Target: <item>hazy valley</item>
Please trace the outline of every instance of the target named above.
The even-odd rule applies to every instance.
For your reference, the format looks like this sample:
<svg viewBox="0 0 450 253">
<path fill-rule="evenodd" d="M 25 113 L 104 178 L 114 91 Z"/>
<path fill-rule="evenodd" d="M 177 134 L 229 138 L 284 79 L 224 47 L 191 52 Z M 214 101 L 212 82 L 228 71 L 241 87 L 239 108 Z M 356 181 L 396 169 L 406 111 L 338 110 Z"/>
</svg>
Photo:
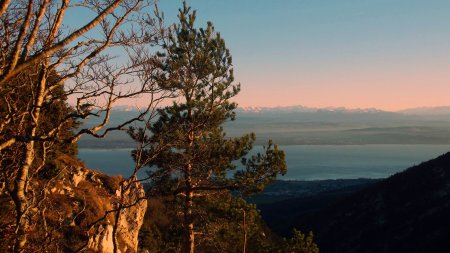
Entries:
<svg viewBox="0 0 450 253">
<path fill-rule="evenodd" d="M 353 145 L 376 144 L 450 144 L 450 108 L 442 107 L 423 109 L 411 109 L 398 112 L 388 112 L 374 109 L 362 110 L 350 110 L 339 108 L 308 108 L 299 106 L 297 107 L 263 108 L 255 108 L 237 109 L 235 121 L 223 124 L 225 131 L 230 137 L 239 136 L 253 131 L 257 136 L 256 144 L 264 144 L 264 140 L 271 139 L 277 144 L 282 145 Z M 84 135 L 79 144 L 80 148 L 132 148 L 136 146 L 125 132 L 113 132 L 108 138 L 100 140 Z M 118 107 L 112 114 L 110 125 L 114 126 L 137 113 L 137 111 Z M 85 125 L 99 123 L 94 116 Z"/>
</svg>

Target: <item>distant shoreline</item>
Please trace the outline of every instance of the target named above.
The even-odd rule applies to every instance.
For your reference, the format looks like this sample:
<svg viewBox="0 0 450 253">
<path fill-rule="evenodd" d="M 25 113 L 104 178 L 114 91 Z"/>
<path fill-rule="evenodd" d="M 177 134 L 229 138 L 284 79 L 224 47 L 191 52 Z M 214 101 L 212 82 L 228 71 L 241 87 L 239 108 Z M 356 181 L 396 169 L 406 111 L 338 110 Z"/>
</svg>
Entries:
<svg viewBox="0 0 450 253">
<path fill-rule="evenodd" d="M 286 144 L 282 143 L 274 143 L 280 146 L 383 146 L 387 145 L 392 146 L 424 146 L 428 145 L 437 146 L 450 146 L 450 143 L 375 143 L 353 144 L 349 144 L 327 143 L 305 143 L 301 144 L 289 143 Z M 89 150 L 132 150 L 136 149 L 136 146 L 125 145 L 121 145 L 113 147 L 115 145 L 84 145 L 82 143 L 78 145 L 78 149 Z M 262 146 L 266 143 L 259 142 L 253 145 L 256 146 Z"/>
<path fill-rule="evenodd" d="M 287 175 L 278 177 L 278 179 L 289 181 L 296 180 L 303 180 L 307 181 L 333 179 L 384 178 L 438 156 L 450 151 L 450 145 L 423 145 L 401 144 L 371 144 L 369 145 L 279 145 L 279 148 L 285 152 L 288 170 Z M 80 148 L 78 157 L 85 162 L 88 167 L 102 171 L 107 174 L 112 175 L 128 175 L 133 169 L 135 165 L 131 154 L 132 148 Z M 250 154 L 254 154 L 262 150 L 262 145 L 255 145 L 253 150 Z M 144 170 L 141 175 L 146 175 Z"/>
</svg>

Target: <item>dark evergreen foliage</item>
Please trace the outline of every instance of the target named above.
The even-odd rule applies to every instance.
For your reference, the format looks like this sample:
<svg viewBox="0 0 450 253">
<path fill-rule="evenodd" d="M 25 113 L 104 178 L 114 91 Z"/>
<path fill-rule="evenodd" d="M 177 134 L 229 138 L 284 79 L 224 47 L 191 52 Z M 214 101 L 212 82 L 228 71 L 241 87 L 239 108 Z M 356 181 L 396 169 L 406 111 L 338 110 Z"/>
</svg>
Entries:
<svg viewBox="0 0 450 253">
<path fill-rule="evenodd" d="M 287 169 L 284 158 L 284 152 L 270 141 L 261 153 L 247 157 L 251 150 L 255 139 L 255 134 L 248 134 L 238 138 L 228 138 L 220 125 L 227 121 L 234 120 L 236 104 L 229 100 L 240 91 L 240 85 L 234 82 L 231 54 L 220 35 L 214 31 L 214 26 L 210 22 L 205 29 L 194 27 L 196 15 L 185 3 L 179 14 L 179 24 L 174 25 L 172 33 L 164 47 L 165 51 L 159 54 L 161 59 L 160 69 L 162 74 L 158 77 L 159 85 L 177 95 L 172 105 L 159 110 L 159 119 L 148 127 L 149 136 L 145 136 L 146 130 L 131 128 L 129 132 L 132 138 L 138 142 L 145 143 L 146 149 L 141 157 L 138 151 L 132 153 L 135 159 L 150 160 L 147 164 L 151 168 L 149 175 L 153 185 L 160 192 L 174 194 L 176 203 L 180 205 L 181 221 L 185 237 L 183 250 L 187 252 L 194 247 L 194 235 L 199 235 L 195 243 L 206 241 L 211 234 L 205 234 L 199 230 L 212 228 L 201 217 L 212 214 L 207 212 L 208 208 L 199 208 L 206 204 L 221 200 L 219 197 L 234 191 L 242 196 L 260 191 L 279 174 L 284 174 Z M 217 210 L 212 213 L 219 218 L 221 212 Z M 242 166 L 236 166 L 241 159 Z"/>
</svg>

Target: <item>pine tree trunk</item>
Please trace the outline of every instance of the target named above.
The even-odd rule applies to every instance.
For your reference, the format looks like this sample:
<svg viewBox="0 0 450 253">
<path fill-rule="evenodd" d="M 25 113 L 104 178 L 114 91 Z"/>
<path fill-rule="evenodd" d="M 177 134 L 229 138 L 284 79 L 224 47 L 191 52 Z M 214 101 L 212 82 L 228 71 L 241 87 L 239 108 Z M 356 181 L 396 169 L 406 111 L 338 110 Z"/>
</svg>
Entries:
<svg viewBox="0 0 450 253">
<path fill-rule="evenodd" d="M 192 200 L 193 196 L 193 192 L 191 192 L 193 191 L 187 192 L 186 200 L 185 219 L 185 226 L 187 230 L 186 233 L 186 241 L 185 252 L 190 253 L 194 253 L 195 251 L 195 234 L 193 221 L 192 212 L 193 203 Z"/>
<path fill-rule="evenodd" d="M 186 167 L 186 171 L 185 178 L 186 182 L 185 201 L 184 219 L 185 233 L 185 244 L 184 251 L 187 253 L 194 253 L 195 249 L 195 233 L 194 228 L 192 211 L 193 207 L 193 200 L 192 181 L 191 172 L 192 168 L 192 164 L 189 163 Z"/>
<path fill-rule="evenodd" d="M 244 208 L 243 211 L 243 224 L 244 236 L 243 249 L 243 253 L 244 253 L 248 252 L 246 251 L 247 247 L 247 229 L 246 216 L 246 212 Z"/>
<path fill-rule="evenodd" d="M 193 211 L 193 198 L 194 194 L 192 188 L 193 188 L 192 175 L 192 163 L 189 158 L 189 161 L 186 166 L 185 171 L 185 184 L 186 188 L 185 193 L 185 206 L 184 215 L 185 237 L 186 235 L 185 242 L 185 249 L 184 249 L 186 253 L 194 253 L 195 249 L 195 234 L 194 227 L 192 209 Z M 189 144 L 189 148 L 192 148 L 194 141 L 194 132 L 191 131 L 188 136 Z M 188 110 L 188 117 L 191 118 L 191 110 Z"/>
</svg>

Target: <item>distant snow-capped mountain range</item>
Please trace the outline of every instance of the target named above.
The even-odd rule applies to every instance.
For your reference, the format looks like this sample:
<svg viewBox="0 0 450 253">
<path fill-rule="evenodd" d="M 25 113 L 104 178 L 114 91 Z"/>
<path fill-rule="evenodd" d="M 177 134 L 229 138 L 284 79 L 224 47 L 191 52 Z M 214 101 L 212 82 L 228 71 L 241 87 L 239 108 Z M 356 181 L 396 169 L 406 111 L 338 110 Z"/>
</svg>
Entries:
<svg viewBox="0 0 450 253">
<path fill-rule="evenodd" d="M 239 112 L 250 113 L 283 113 L 306 112 L 330 112 L 353 113 L 397 113 L 409 115 L 450 115 L 450 106 L 423 107 L 410 108 L 392 112 L 393 111 L 386 111 L 375 108 L 356 108 L 334 107 L 326 107 L 320 108 L 314 107 L 310 107 L 299 105 L 294 106 L 288 106 L 266 107 L 240 107 L 236 110 Z M 112 110 L 119 111 L 135 111 L 138 109 L 134 106 L 122 105 L 120 106 L 115 106 Z"/>
<path fill-rule="evenodd" d="M 237 109 L 243 112 L 263 113 L 266 112 L 338 112 L 359 113 L 372 113 L 385 112 L 375 108 L 359 108 L 351 109 L 343 107 L 326 107 L 322 108 L 308 107 L 299 105 L 298 106 L 294 106 L 272 107 L 241 107 Z"/>
<path fill-rule="evenodd" d="M 425 115 L 449 115 L 450 113 L 450 106 L 439 106 L 437 107 L 421 107 L 405 109 L 397 112 L 399 112 L 405 114 Z"/>
</svg>

